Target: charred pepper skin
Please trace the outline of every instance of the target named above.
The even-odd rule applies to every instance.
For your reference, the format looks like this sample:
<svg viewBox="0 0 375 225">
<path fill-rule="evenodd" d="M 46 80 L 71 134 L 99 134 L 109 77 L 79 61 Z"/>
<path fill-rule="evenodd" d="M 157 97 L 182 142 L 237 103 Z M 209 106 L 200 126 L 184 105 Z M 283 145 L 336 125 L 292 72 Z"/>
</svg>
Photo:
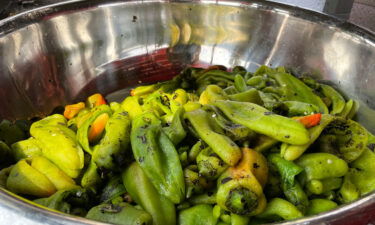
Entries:
<svg viewBox="0 0 375 225">
<path fill-rule="evenodd" d="M 132 121 L 131 139 L 131 143 L 134 156 L 137 162 L 150 180 L 158 191 L 160 193 L 175 203 L 179 203 L 184 199 L 185 193 L 185 188 L 183 172 L 179 156 L 172 142 L 164 132 L 161 126 L 161 121 L 152 113 L 144 113 Z"/>
</svg>

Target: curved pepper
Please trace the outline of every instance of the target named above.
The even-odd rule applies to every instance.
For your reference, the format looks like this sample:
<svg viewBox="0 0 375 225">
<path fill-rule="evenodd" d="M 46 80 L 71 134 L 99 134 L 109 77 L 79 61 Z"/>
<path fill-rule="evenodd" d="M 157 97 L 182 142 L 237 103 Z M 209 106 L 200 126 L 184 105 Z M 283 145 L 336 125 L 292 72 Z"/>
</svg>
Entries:
<svg viewBox="0 0 375 225">
<path fill-rule="evenodd" d="M 288 73 L 278 72 L 280 73 L 274 73 L 274 77 L 275 79 L 278 83 L 283 91 L 283 95 L 285 99 L 286 100 L 293 101 L 297 101 L 307 103 L 318 106 L 321 113 L 323 113 L 327 114 L 328 112 L 327 106 L 324 103 L 321 98 L 313 93 L 312 89 L 305 84 L 300 80 L 292 75 Z"/>
<path fill-rule="evenodd" d="M 31 166 L 46 176 L 53 184 L 56 188 L 58 190 L 65 190 L 70 189 L 78 187 L 77 186 L 72 178 L 67 175 L 61 170 L 51 162 L 47 159 L 41 156 L 36 156 L 31 159 Z"/>
<path fill-rule="evenodd" d="M 107 204 L 109 203 L 99 205 L 94 207 L 87 213 L 86 218 L 107 223 L 123 225 L 152 225 L 152 218 L 150 214 L 142 210 L 138 209 L 127 203 L 122 202 L 117 204 Z"/>
<path fill-rule="evenodd" d="M 310 181 L 316 179 L 316 180 L 328 178 L 341 177 L 345 175 L 348 171 L 348 167 L 347 163 L 343 160 L 334 155 L 327 153 L 308 153 L 310 154 L 305 154 L 300 157 L 295 163 L 300 166 L 305 170 L 300 174 L 306 177 L 306 181 Z"/>
<path fill-rule="evenodd" d="M 98 169 L 96 165 L 93 161 L 90 161 L 88 167 L 82 177 L 81 182 L 81 186 L 86 189 L 90 190 L 94 193 L 96 193 L 102 183 L 102 179 L 98 172 Z"/>
<path fill-rule="evenodd" d="M 121 176 L 115 176 L 111 178 L 110 179 L 105 187 L 104 187 L 100 196 L 100 202 L 107 202 L 127 192 L 123 184 L 123 182 Z"/>
<path fill-rule="evenodd" d="M 159 192 L 168 198 L 174 203 L 178 203 L 182 201 L 185 195 L 184 177 L 178 154 L 172 142 L 162 130 L 161 125 L 161 121 L 152 113 L 144 113 L 132 121 L 131 142 L 133 153 L 136 160 L 155 187 Z"/>
<path fill-rule="evenodd" d="M 1 171 L 0 169 L 0 188 L 6 188 L 6 186 L 7 180 L 13 167 L 13 165 L 2 169 Z M 216 198 L 215 199 L 216 201 Z"/>
<path fill-rule="evenodd" d="M 196 159 L 197 165 L 199 170 L 199 174 L 205 177 L 210 180 L 212 180 L 216 179 L 225 171 L 228 166 L 228 165 L 214 153 L 210 147 L 203 149 L 198 155 Z"/>
<path fill-rule="evenodd" d="M 337 208 L 337 203 L 326 199 L 312 199 L 306 213 L 308 215 L 314 215 Z"/>
<path fill-rule="evenodd" d="M 213 210 L 212 206 L 205 204 L 200 204 L 187 209 L 183 210 L 179 213 L 178 222 L 178 224 L 183 225 L 216 225 L 217 221 L 214 217 L 213 214 Z"/>
<path fill-rule="evenodd" d="M 227 171 L 222 174 L 218 180 L 217 202 L 220 207 L 233 213 L 240 215 L 245 215 L 249 216 L 256 215 L 260 213 L 265 209 L 266 205 L 266 201 L 265 197 L 263 193 L 262 186 L 258 181 L 256 177 L 252 172 L 253 164 L 249 163 L 249 162 L 253 161 L 250 149 L 242 148 L 243 156 L 239 164 L 235 167 L 230 167 Z"/>
<path fill-rule="evenodd" d="M 256 132 L 269 136 L 280 141 L 286 142 L 286 143 L 302 145 L 305 144 L 310 140 L 308 132 L 303 125 L 292 119 L 278 115 L 274 114 L 266 109 L 258 105 L 251 103 L 238 102 L 230 101 L 224 101 L 218 100 L 213 103 L 213 105 L 217 106 L 229 119 L 239 124 L 241 124 Z"/>
<path fill-rule="evenodd" d="M 241 152 L 239 148 L 232 140 L 225 136 L 214 131 L 211 124 L 209 123 L 208 114 L 207 112 L 201 109 L 197 109 L 197 110 L 185 113 L 185 117 L 187 118 L 198 134 L 212 149 L 224 162 L 232 166 L 236 164 L 239 160 L 241 156 Z"/>
<path fill-rule="evenodd" d="M 73 214 L 82 214 L 81 211 L 86 209 L 90 202 L 90 197 L 86 190 L 81 188 L 77 188 L 69 190 L 62 190 L 58 191 L 51 196 L 47 198 L 43 198 L 34 200 L 35 203 L 45 206 L 51 209 L 57 210 L 64 213 Z M 80 215 L 83 216 L 85 215 Z"/>
<path fill-rule="evenodd" d="M 323 84 L 320 84 L 321 89 L 323 94 L 331 100 L 332 104 L 331 111 L 330 109 L 330 114 L 336 115 L 341 113 L 344 110 L 345 106 L 345 100 L 342 95 L 333 88 L 331 86 Z"/>
<path fill-rule="evenodd" d="M 29 158 L 35 156 L 37 156 L 42 155 L 42 151 L 40 147 L 39 147 L 35 138 L 31 137 L 30 138 L 25 140 L 19 141 L 11 145 L 12 150 L 12 154 L 15 160 L 18 161 L 22 159 Z"/>
<path fill-rule="evenodd" d="M 94 146 L 92 155 L 92 159 L 98 167 L 103 167 L 107 169 L 114 169 L 120 167 L 125 164 L 125 160 L 126 154 L 129 148 L 130 138 L 130 130 L 131 122 L 127 112 L 126 113 L 121 107 L 119 110 L 115 111 L 109 119 L 105 127 L 105 133 L 104 135 L 97 145 Z"/>
<path fill-rule="evenodd" d="M 319 146 L 321 151 L 331 153 L 336 155 L 348 162 L 351 162 L 358 158 L 367 148 L 368 136 L 366 129 L 356 122 L 339 118 L 328 125 L 324 131 L 324 133 L 318 140 Z"/>
<path fill-rule="evenodd" d="M 281 156 L 287 160 L 291 161 L 296 159 L 302 155 L 311 144 L 315 142 L 315 141 L 320 135 L 325 128 L 327 126 L 333 121 L 335 117 L 331 116 L 332 115 L 323 114 L 321 118 L 320 124 L 309 129 L 308 131 L 310 135 L 310 140 L 306 143 L 302 145 L 292 145 L 285 143 L 284 142 L 281 146 Z"/>
<path fill-rule="evenodd" d="M 205 90 L 201 93 L 199 100 L 199 103 L 203 105 L 208 104 L 210 104 L 217 100 L 227 100 L 228 98 L 228 96 L 226 94 L 219 86 L 215 85 L 208 85 Z"/>
<path fill-rule="evenodd" d="M 83 152 L 80 146 L 75 137 L 75 133 L 66 126 L 66 120 L 62 115 L 58 116 L 57 115 L 53 115 L 37 122 L 33 123 L 30 130 L 30 134 L 37 140 L 38 145 L 42 150 L 43 156 L 50 160 L 69 176 L 75 179 L 79 174 L 84 165 L 84 159 Z"/>
<path fill-rule="evenodd" d="M 142 114 L 143 111 L 141 106 L 139 102 L 140 100 L 141 99 L 137 96 L 129 96 L 124 99 L 124 100 L 121 104 L 121 106 L 125 111 L 129 113 L 130 118 L 133 119 L 137 116 L 141 114 Z"/>
<path fill-rule="evenodd" d="M 152 216 L 153 222 L 154 225 L 176 225 L 176 217 L 175 206 L 170 200 L 163 196 L 158 193 L 158 192 L 137 163 L 134 162 L 123 172 L 122 177 L 125 187 L 133 200 L 138 204 L 142 206 L 142 208 Z"/>
<path fill-rule="evenodd" d="M 9 146 L 18 141 L 22 140 L 26 138 L 26 134 L 25 133 L 17 124 L 18 123 L 13 123 L 7 120 L 2 120 L 0 124 L 0 141 L 6 142 L 5 143 Z"/>
<path fill-rule="evenodd" d="M 209 187 L 209 184 L 205 178 L 205 177 L 200 176 L 197 172 L 197 169 L 195 165 L 192 165 L 184 169 L 184 173 L 186 190 L 186 197 L 189 198 L 194 194 L 198 193 L 199 194 Z"/>
<path fill-rule="evenodd" d="M 273 198 L 268 204 L 265 210 L 261 214 L 257 215 L 258 218 L 271 219 L 272 219 L 276 216 L 285 220 L 290 220 L 299 218 L 303 216 L 303 214 L 291 203 L 283 199 L 279 198 Z"/>
<path fill-rule="evenodd" d="M 201 140 L 200 140 L 196 142 L 191 148 L 188 154 L 188 158 L 189 162 L 195 162 L 197 157 L 201 151 L 207 147 L 207 145 Z"/>
<path fill-rule="evenodd" d="M 176 111 L 173 115 L 172 121 L 170 126 L 162 128 L 164 132 L 173 143 L 175 145 L 179 144 L 186 136 L 186 132 L 184 128 L 183 119 L 184 110 L 183 107 L 178 108 Z"/>
<path fill-rule="evenodd" d="M 254 88 L 251 88 L 243 92 L 239 93 L 232 94 L 228 95 L 228 97 L 230 100 L 244 102 L 249 102 L 261 105 L 263 104 L 263 102 L 261 98 L 258 90 Z"/>
<path fill-rule="evenodd" d="M 107 118 L 111 116 L 112 115 L 112 111 L 109 106 L 104 104 L 104 105 L 97 106 L 93 108 L 90 112 L 89 116 L 82 124 L 78 129 L 77 132 L 77 138 L 83 149 L 90 154 L 92 154 L 92 150 L 90 144 L 89 135 L 89 131 L 92 124 L 95 120 L 101 116 L 106 115 L 107 115 Z"/>
<path fill-rule="evenodd" d="M 7 182 L 6 187 L 11 191 L 18 194 L 26 194 L 35 196 L 40 197 L 46 197 L 51 195 L 56 192 L 56 189 L 52 182 L 42 173 L 28 164 L 25 160 L 21 160 L 16 164 L 14 165 L 10 172 Z"/>
</svg>

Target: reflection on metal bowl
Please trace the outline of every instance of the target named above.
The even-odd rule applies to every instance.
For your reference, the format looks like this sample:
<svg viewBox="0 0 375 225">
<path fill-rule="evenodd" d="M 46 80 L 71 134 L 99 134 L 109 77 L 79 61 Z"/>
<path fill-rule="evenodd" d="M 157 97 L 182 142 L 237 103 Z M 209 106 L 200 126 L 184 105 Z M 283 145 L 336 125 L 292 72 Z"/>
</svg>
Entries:
<svg viewBox="0 0 375 225">
<path fill-rule="evenodd" d="M 340 89 L 349 97 L 357 99 L 362 103 L 358 119 L 370 130 L 375 132 L 374 110 L 375 106 L 373 85 L 375 84 L 375 36 L 353 25 L 335 20 L 326 16 L 283 5 L 258 1 L 139 1 L 97 0 L 87 1 L 72 0 L 22 13 L 0 22 L 0 99 L 2 103 L 0 110 L 0 117 L 9 119 L 24 118 L 48 114 L 57 106 L 80 100 L 95 92 L 107 94 L 143 82 L 151 82 L 168 79 L 179 72 L 186 66 L 220 64 L 227 66 L 240 65 L 252 70 L 263 64 L 274 66 L 285 65 L 300 73 L 307 73 L 321 80 L 326 80 Z M 17 216 L 17 223 L 93 224 L 93 221 L 48 211 L 26 203 L 16 198 L 6 191 L 0 191 L 0 216 L 4 222 Z M 373 193 L 351 204 L 342 206 L 336 210 L 319 215 L 285 223 L 290 224 L 304 223 L 309 224 L 342 224 L 365 223 L 375 220 L 375 194 Z"/>
</svg>

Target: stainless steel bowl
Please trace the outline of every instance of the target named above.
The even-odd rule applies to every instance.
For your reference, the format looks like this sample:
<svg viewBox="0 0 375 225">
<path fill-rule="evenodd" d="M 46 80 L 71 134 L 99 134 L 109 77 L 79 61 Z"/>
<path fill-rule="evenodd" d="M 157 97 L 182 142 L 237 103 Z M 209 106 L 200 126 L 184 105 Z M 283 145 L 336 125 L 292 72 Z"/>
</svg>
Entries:
<svg viewBox="0 0 375 225">
<path fill-rule="evenodd" d="M 150 82 L 167 79 L 176 74 L 186 65 L 198 65 L 221 64 L 226 66 L 241 65 L 252 71 L 262 64 L 274 66 L 285 65 L 300 73 L 307 73 L 319 79 L 328 81 L 343 91 L 349 97 L 357 99 L 361 102 L 360 112 L 357 117 L 370 131 L 375 131 L 375 121 L 374 117 L 375 99 L 375 38 L 374 34 L 350 24 L 323 15 L 292 7 L 258 1 L 136 1 L 102 0 L 79 1 L 73 0 L 37 9 L 20 14 L 0 22 L 0 118 L 16 119 L 43 115 L 52 111 L 54 107 L 82 99 L 95 92 L 107 94 L 143 82 Z M 6 191 L 0 191 L 0 223 L 9 224 L 42 223 L 65 224 L 91 224 L 95 222 L 84 219 L 45 210 L 18 199 Z M 353 203 L 319 215 L 285 223 L 286 224 L 364 224 L 375 220 L 375 192 Z M 111 96 L 122 96 L 119 92 Z"/>
</svg>

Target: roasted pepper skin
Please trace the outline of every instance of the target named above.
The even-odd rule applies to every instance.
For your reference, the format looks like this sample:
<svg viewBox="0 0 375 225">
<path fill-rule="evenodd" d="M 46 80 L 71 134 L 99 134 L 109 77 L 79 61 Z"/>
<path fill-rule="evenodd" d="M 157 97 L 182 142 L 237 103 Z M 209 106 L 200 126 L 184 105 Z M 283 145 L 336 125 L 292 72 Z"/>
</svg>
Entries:
<svg viewBox="0 0 375 225">
<path fill-rule="evenodd" d="M 96 206 L 90 209 L 86 216 L 86 218 L 103 222 L 116 224 L 123 225 L 152 225 L 152 218 L 150 214 L 140 209 L 138 209 L 127 203 L 122 202 L 117 204 L 111 204 L 107 203 Z"/>
<path fill-rule="evenodd" d="M 138 204 L 142 206 L 142 208 L 152 216 L 153 222 L 154 225 L 176 225 L 176 216 L 175 207 L 173 203 L 168 199 L 162 195 L 158 193 L 158 192 L 142 170 L 138 163 L 134 162 L 123 172 L 122 177 L 125 187 L 128 192 L 133 200 Z"/>
<path fill-rule="evenodd" d="M 226 136 L 215 132 L 210 123 L 208 117 L 208 113 L 202 109 L 198 109 L 193 111 L 185 113 L 185 117 L 187 118 L 194 128 L 194 129 L 202 139 L 206 143 L 210 146 L 215 153 L 226 163 L 233 166 L 238 162 L 241 156 L 241 152 L 238 146 L 230 139 Z"/>
<path fill-rule="evenodd" d="M 268 204 L 266 209 L 261 214 L 257 215 L 258 218 L 267 219 L 271 219 L 271 220 L 277 216 L 285 220 L 290 220 L 302 217 L 303 215 L 293 204 L 283 199 L 279 198 L 273 198 Z"/>
<path fill-rule="evenodd" d="M 112 114 L 107 123 L 105 129 L 105 133 L 104 135 L 97 145 L 94 146 L 92 155 L 92 159 L 98 167 L 102 167 L 108 169 L 114 170 L 124 165 L 130 145 L 130 130 L 131 122 L 127 112 L 120 108 Z"/>
<path fill-rule="evenodd" d="M 22 159 L 28 158 L 30 157 L 42 155 L 42 151 L 40 147 L 39 147 L 35 138 L 31 137 L 31 138 L 24 140 L 18 141 L 11 145 L 12 150 L 12 154 L 15 160 L 18 161 Z"/>
<path fill-rule="evenodd" d="M 219 100 L 212 103 L 217 107 L 232 121 L 243 125 L 256 132 L 266 135 L 283 142 L 292 144 L 301 145 L 306 144 L 310 140 L 308 132 L 303 125 L 289 118 L 274 114 L 266 109 L 258 105 L 252 103 L 248 103 L 231 101 L 221 101 Z"/>
<path fill-rule="evenodd" d="M 178 224 L 183 225 L 216 225 L 217 221 L 218 220 L 214 218 L 213 214 L 213 210 L 212 206 L 205 204 L 199 204 L 201 205 L 196 205 L 190 208 L 183 210 L 179 213 L 178 220 Z"/>
<path fill-rule="evenodd" d="M 251 216 L 256 215 L 260 213 L 265 209 L 266 205 L 266 199 L 263 193 L 262 185 L 259 182 L 256 177 L 250 169 L 254 166 L 249 162 L 253 161 L 250 149 L 244 148 L 242 149 L 243 157 L 240 162 L 236 167 L 230 167 L 227 171 L 222 174 L 218 180 L 217 202 L 220 207 L 226 210 L 239 215 L 247 216 Z"/>
<path fill-rule="evenodd" d="M 210 147 L 206 147 L 208 148 L 203 149 L 198 155 L 196 159 L 197 165 L 199 170 L 199 174 L 205 177 L 210 180 L 214 180 L 218 178 L 226 169 L 228 165 L 214 153 Z"/>
<path fill-rule="evenodd" d="M 62 170 L 69 176 L 75 179 L 79 174 L 84 165 L 84 158 L 82 149 L 77 141 L 75 137 L 75 133 L 66 126 L 66 122 L 65 118 L 61 115 L 56 114 L 45 118 L 37 122 L 33 123 L 30 130 L 30 134 L 35 138 L 39 146 L 42 150 L 43 156 L 50 160 Z M 60 146 L 57 149 L 56 146 Z"/>
<path fill-rule="evenodd" d="M 115 177 L 111 177 L 105 187 L 104 187 L 100 196 L 100 202 L 108 202 L 117 197 L 127 192 L 123 184 L 122 177 L 120 176 L 113 176 Z"/>
<path fill-rule="evenodd" d="M 186 136 L 187 134 L 185 130 L 184 125 L 183 119 L 184 111 L 183 107 L 179 107 L 173 115 L 172 121 L 170 126 L 162 128 L 164 132 L 173 143 L 175 145 L 179 144 Z"/>
<path fill-rule="evenodd" d="M 73 189 L 67 190 L 62 190 L 58 191 L 49 197 L 45 198 L 42 198 L 34 200 L 35 203 L 42 205 L 54 210 L 57 210 L 64 213 L 73 214 L 81 213 L 82 209 L 84 212 L 90 204 L 90 199 L 91 197 L 89 193 L 84 189 L 78 187 Z M 84 216 L 83 214 L 79 216 Z"/>
<path fill-rule="evenodd" d="M 184 199 L 185 193 L 184 177 L 180 160 L 177 152 L 172 142 L 162 130 L 161 125 L 161 121 L 152 113 L 146 113 L 136 118 L 132 122 L 131 139 L 131 143 L 134 156 L 137 162 L 158 191 L 175 203 L 179 203 Z"/>
</svg>

